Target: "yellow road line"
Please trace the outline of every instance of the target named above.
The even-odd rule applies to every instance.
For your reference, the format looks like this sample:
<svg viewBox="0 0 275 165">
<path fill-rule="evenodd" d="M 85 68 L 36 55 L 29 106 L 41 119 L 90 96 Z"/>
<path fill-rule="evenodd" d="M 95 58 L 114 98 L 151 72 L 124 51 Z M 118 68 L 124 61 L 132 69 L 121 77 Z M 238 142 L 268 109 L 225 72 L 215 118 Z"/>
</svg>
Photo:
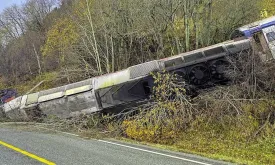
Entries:
<svg viewBox="0 0 275 165">
<path fill-rule="evenodd" d="M 47 165 L 54 165 L 56 164 L 52 162 L 40 157 L 28 152 L 16 147 L 4 142 L 0 140 L 0 145 L 1 145 L 13 150 L 22 154 L 38 161 Z"/>
</svg>

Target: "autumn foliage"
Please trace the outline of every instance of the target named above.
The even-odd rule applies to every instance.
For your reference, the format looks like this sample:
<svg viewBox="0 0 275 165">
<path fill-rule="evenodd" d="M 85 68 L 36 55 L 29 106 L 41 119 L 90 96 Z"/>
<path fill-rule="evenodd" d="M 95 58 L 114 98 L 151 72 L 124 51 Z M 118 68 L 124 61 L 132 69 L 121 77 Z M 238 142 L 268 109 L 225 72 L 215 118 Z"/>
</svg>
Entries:
<svg viewBox="0 0 275 165">
<path fill-rule="evenodd" d="M 58 72 L 58 79 L 65 83 L 69 83 L 104 74 L 117 71 L 143 62 L 166 57 L 222 42 L 228 40 L 236 28 L 274 14 L 274 3 L 270 0 L 242 0 L 234 1 L 220 0 L 216 1 L 210 0 L 196 0 L 190 1 L 174 0 L 170 1 L 160 0 L 139 1 L 133 0 L 105 0 L 101 1 L 93 0 L 28 0 L 20 6 L 15 5 L 3 11 L 0 15 L 0 62 L 1 82 L 4 86 L 19 85 L 26 81 L 30 81 L 36 77 L 51 72 Z"/>
<path fill-rule="evenodd" d="M 125 128 L 126 135 L 134 139 L 144 141 L 166 143 L 170 143 L 177 139 L 183 130 L 187 129 L 187 124 L 192 120 L 192 116 L 194 112 L 192 112 L 192 106 L 189 100 L 188 96 L 186 96 L 185 84 L 180 77 L 165 72 L 163 73 L 159 73 L 153 74 L 154 79 L 156 85 L 153 90 L 152 102 L 151 102 L 146 105 L 139 107 L 139 115 L 132 118 L 131 117 L 123 122 L 122 126 Z"/>
</svg>

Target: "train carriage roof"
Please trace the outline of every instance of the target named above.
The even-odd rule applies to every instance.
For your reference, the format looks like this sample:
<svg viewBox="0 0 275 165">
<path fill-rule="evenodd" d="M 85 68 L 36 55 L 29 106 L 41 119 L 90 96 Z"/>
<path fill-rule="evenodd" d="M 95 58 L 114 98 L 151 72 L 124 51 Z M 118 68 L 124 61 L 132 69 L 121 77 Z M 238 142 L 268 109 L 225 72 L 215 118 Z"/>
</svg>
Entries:
<svg viewBox="0 0 275 165">
<path fill-rule="evenodd" d="M 168 62 L 168 68 L 169 66 L 169 62 L 174 63 L 177 65 L 176 63 L 181 61 L 181 63 L 189 63 L 189 62 L 198 60 L 206 58 L 212 56 L 220 54 L 224 54 L 228 51 L 230 53 L 235 53 L 242 50 L 243 49 L 248 49 L 250 41 L 249 39 L 243 39 L 245 40 L 235 41 L 233 40 L 227 41 L 217 44 L 202 48 L 198 49 L 188 52 L 182 53 L 178 55 L 166 58 L 159 60 L 160 63 L 164 63 L 164 68 Z M 172 63 L 171 66 L 173 65 Z"/>
</svg>

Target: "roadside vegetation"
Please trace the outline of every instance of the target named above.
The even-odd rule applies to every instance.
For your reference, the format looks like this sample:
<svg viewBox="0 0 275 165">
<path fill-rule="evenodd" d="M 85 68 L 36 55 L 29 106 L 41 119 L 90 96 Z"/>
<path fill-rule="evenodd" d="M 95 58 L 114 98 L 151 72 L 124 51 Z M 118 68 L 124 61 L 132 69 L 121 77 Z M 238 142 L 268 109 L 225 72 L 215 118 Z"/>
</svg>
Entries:
<svg viewBox="0 0 275 165">
<path fill-rule="evenodd" d="M 242 66 L 233 64 L 227 75 L 234 77 L 232 84 L 202 91 L 200 95 L 192 99 L 184 95 L 184 89 L 175 84 L 172 75 L 168 78 L 166 74 L 158 75 L 155 80 L 157 85 L 155 89 L 153 101 L 144 107 L 140 107 L 141 112 L 137 115 L 131 116 L 122 122 L 122 132 L 125 137 L 139 141 L 167 145 L 171 148 L 176 150 L 201 154 L 214 158 L 222 159 L 244 164 L 275 164 L 275 158 L 274 140 L 275 130 L 275 110 L 274 89 L 275 85 L 273 69 L 274 69 L 274 62 L 266 63 L 261 63 L 257 55 L 250 54 L 249 56 L 243 56 L 237 60 Z"/>
</svg>

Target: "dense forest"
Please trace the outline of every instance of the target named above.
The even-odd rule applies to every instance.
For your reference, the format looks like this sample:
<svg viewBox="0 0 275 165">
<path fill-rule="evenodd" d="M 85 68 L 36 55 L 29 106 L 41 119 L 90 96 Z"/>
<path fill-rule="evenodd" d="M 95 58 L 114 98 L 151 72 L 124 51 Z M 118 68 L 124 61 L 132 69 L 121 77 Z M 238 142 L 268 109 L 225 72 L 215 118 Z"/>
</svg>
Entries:
<svg viewBox="0 0 275 165">
<path fill-rule="evenodd" d="M 154 59 L 158 59 L 228 40 L 235 29 L 245 24 L 274 14 L 275 2 L 271 0 L 142 0 L 138 1 L 134 0 L 27 0 L 20 6 L 14 5 L 5 9 L 0 15 L 0 83 L 10 86 L 29 81 L 44 74 L 53 72 L 57 73 L 57 77 L 67 83 L 77 81 L 82 79 L 117 71 L 127 67 Z"/>
</svg>

